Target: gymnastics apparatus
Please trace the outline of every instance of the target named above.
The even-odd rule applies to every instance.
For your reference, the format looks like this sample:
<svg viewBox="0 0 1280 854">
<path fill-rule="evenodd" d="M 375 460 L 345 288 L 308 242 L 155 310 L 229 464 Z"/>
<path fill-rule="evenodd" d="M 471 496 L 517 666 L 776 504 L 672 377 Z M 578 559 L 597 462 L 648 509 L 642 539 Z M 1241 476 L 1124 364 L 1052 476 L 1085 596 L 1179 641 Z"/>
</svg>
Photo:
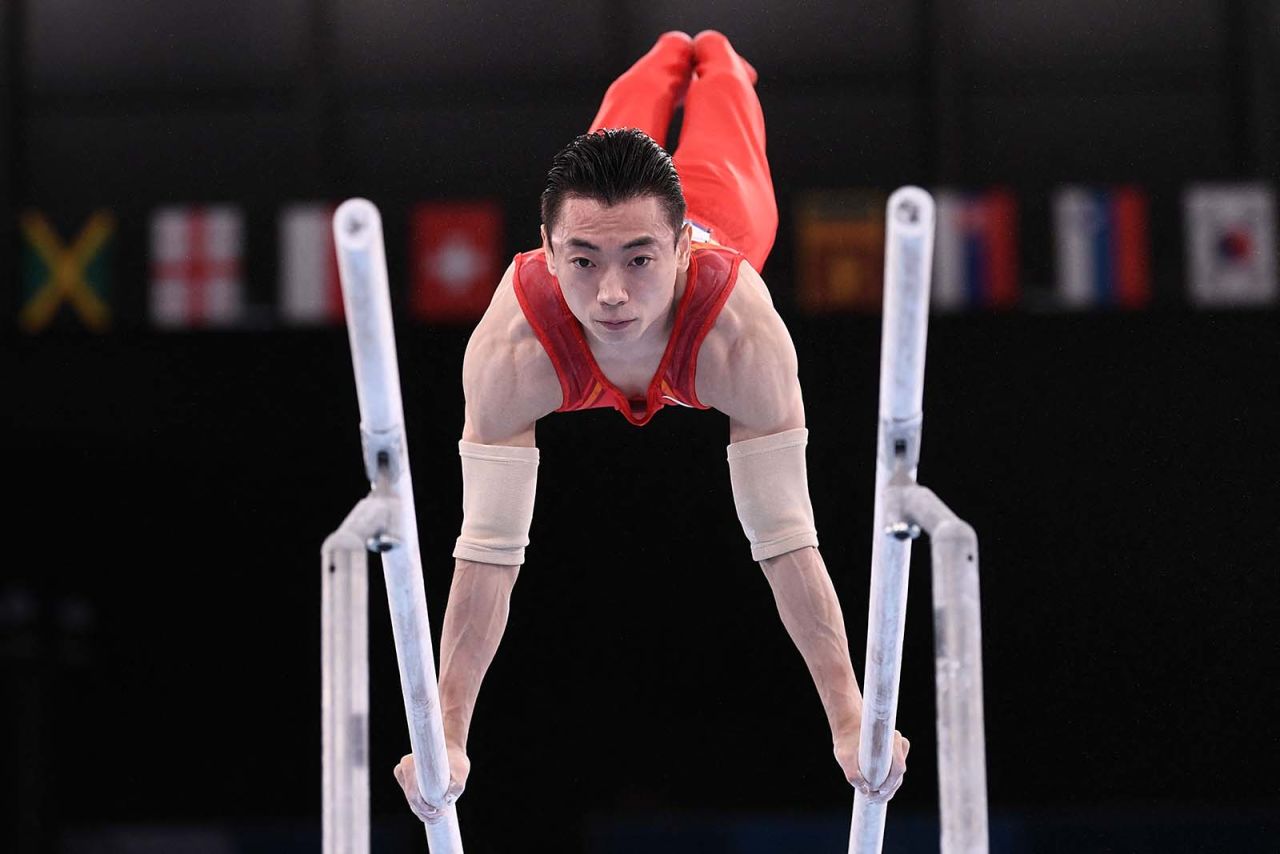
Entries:
<svg viewBox="0 0 1280 854">
<path fill-rule="evenodd" d="M 904 186 L 888 200 L 871 584 L 859 764 L 865 779 L 875 787 L 890 774 L 900 676 L 911 541 L 923 531 L 930 535 L 934 606 L 941 851 L 948 854 L 988 851 L 977 538 L 973 529 L 916 481 L 921 441 L 923 386 L 934 228 L 934 203 L 928 192 Z M 450 778 L 421 565 L 380 217 L 373 203 L 351 198 L 336 210 L 333 225 L 360 412 L 363 455 L 371 489 L 322 546 L 322 656 L 323 834 L 325 854 L 367 854 L 369 847 L 367 552 L 381 553 L 418 789 L 427 801 L 444 802 Z M 852 854 L 878 854 L 882 846 L 887 804 L 874 804 L 855 793 L 848 851 Z M 424 823 L 431 854 L 459 854 L 463 851 L 455 806 L 450 802 L 437 821 Z"/>
</svg>

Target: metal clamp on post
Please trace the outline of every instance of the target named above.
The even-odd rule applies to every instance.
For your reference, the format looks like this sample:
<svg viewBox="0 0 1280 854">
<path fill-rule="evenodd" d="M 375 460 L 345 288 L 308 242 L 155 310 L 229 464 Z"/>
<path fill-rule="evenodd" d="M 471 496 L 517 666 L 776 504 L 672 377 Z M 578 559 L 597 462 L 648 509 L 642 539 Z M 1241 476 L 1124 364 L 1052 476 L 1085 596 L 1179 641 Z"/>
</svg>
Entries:
<svg viewBox="0 0 1280 854">
<path fill-rule="evenodd" d="M 905 492 L 912 488 L 918 488 L 915 479 L 911 477 L 905 461 L 895 468 L 893 476 L 886 486 L 884 494 L 886 524 L 885 533 L 900 541 L 917 539 L 922 532 L 919 524 L 908 516 L 905 510 Z"/>
<path fill-rule="evenodd" d="M 917 469 L 919 462 L 922 432 L 923 414 L 919 413 L 912 417 L 905 419 L 882 417 L 880 421 L 880 430 L 881 444 L 879 450 L 882 459 L 892 470 L 904 463 L 907 470 L 912 473 Z"/>
<path fill-rule="evenodd" d="M 366 542 L 369 551 L 383 554 L 402 544 L 403 540 L 398 534 L 399 508 L 396 493 L 392 486 L 395 481 L 392 459 L 395 458 L 387 451 L 381 450 L 376 453 L 375 472 L 372 480 L 373 486 L 368 500 L 388 503 L 394 508 L 394 512 L 388 514 L 386 523 L 370 534 Z"/>
<path fill-rule="evenodd" d="M 400 478 L 404 453 L 403 426 L 397 425 L 386 430 L 374 431 L 361 424 L 360 431 L 366 474 L 370 483 L 376 485 L 380 470 L 385 469 L 388 484 L 396 484 Z"/>
</svg>

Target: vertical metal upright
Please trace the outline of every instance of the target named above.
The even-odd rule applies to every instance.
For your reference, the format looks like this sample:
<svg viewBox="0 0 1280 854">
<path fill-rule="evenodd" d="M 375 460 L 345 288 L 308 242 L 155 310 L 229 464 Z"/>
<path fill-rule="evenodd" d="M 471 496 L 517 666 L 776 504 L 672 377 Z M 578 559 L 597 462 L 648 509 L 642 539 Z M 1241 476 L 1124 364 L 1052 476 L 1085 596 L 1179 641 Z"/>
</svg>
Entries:
<svg viewBox="0 0 1280 854">
<path fill-rule="evenodd" d="M 327 539 L 322 550 L 322 617 L 321 624 L 322 666 L 322 813 L 324 854 L 368 854 L 370 848 L 369 725 L 367 583 L 367 547 L 365 539 L 346 524 Z"/>
<path fill-rule="evenodd" d="M 864 777 L 874 788 L 882 784 L 890 774 L 902 660 L 911 542 L 924 529 L 934 536 L 936 659 L 939 695 L 938 718 L 943 852 L 986 852 L 987 842 L 985 779 L 976 535 L 927 490 L 915 485 L 921 443 L 923 387 L 935 214 L 932 197 L 919 187 L 902 187 L 889 198 L 886 214 L 886 249 L 871 583 L 859 766 Z M 849 841 L 850 854 L 873 854 L 882 848 L 887 807 L 856 793 Z"/>
<path fill-rule="evenodd" d="M 368 774 L 352 761 L 354 740 L 344 741 L 343 727 L 357 717 L 360 680 L 367 680 L 367 660 L 353 639 L 356 604 L 335 602 L 343 596 L 358 597 L 361 589 L 353 577 L 361 573 L 365 548 L 381 552 L 403 698 L 419 793 L 431 803 L 446 803 L 450 775 L 421 564 L 381 221 L 377 208 L 365 199 L 348 199 L 334 213 L 334 234 L 359 407 L 364 461 L 372 492 L 360 501 L 323 548 L 327 616 L 333 636 L 325 641 L 326 702 L 352 701 L 351 707 L 325 710 L 325 716 L 332 721 L 324 747 L 327 767 L 335 774 Z M 462 846 L 455 806 L 448 802 L 438 820 L 424 824 L 431 854 L 461 854 Z M 365 797 L 367 811 L 367 787 L 331 782 L 326 771 L 326 809 L 358 821 L 360 809 L 329 802 L 330 796 Z M 353 836 L 334 827 L 335 840 Z M 339 854 L 341 849 L 331 848 L 326 838 L 326 854 Z M 354 621 L 344 626 L 337 624 L 344 619 Z"/>
</svg>

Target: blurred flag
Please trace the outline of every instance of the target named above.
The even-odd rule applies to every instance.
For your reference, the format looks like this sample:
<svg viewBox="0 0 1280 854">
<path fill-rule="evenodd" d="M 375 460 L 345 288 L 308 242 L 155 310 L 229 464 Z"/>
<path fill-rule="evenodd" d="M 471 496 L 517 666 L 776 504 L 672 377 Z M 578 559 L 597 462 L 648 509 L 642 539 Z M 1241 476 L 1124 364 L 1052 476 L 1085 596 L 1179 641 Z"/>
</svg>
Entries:
<svg viewBox="0 0 1280 854">
<path fill-rule="evenodd" d="M 880 192 L 865 190 L 807 192 L 798 198 L 795 210 L 798 251 L 797 303 L 801 310 L 810 315 L 837 312 L 879 312 L 882 308 L 883 278 L 885 250 L 885 206 L 888 198 Z"/>
<path fill-rule="evenodd" d="M 931 290 L 931 307 L 941 311 L 984 307 L 1004 309 L 1015 305 L 1019 298 L 1017 231 L 1017 201 L 1013 193 L 1003 189 L 993 189 L 978 193 L 939 190 L 935 195 L 936 207 L 935 259 Z"/>
<path fill-rule="evenodd" d="M 279 306 L 281 315 L 289 324 L 300 325 L 342 324 L 344 313 L 331 220 L 337 206 L 321 204 L 294 204 L 283 209 L 279 217 L 279 257 L 280 279 Z"/>
<path fill-rule="evenodd" d="M 72 240 L 65 243 L 46 215 L 37 211 L 28 211 L 20 217 L 20 227 L 23 241 L 22 274 L 22 305 L 19 315 L 19 326 L 30 334 L 45 330 L 60 317 L 70 317 L 93 331 L 104 331 L 111 326 L 111 309 L 109 303 L 115 220 L 110 212 L 101 209 L 92 215 Z"/>
<path fill-rule="evenodd" d="M 1277 226 L 1274 194 L 1268 186 L 1261 184 L 1237 184 L 1233 185 L 1193 185 L 1183 194 L 1187 242 L 1190 298 L 1198 306 L 1242 306 L 1274 303 L 1278 294 L 1275 239 Z"/>
<path fill-rule="evenodd" d="M 225 326 L 239 324 L 245 318 L 244 289 L 241 274 L 243 247 L 243 220 L 239 209 L 229 206 L 197 207 L 164 207 L 153 213 L 151 221 L 151 275 L 150 310 L 152 321 L 162 328 Z"/>
<path fill-rule="evenodd" d="M 1136 187 L 1096 188 L 1069 185 L 1056 191 L 1053 203 L 1057 265 L 1057 289 L 1061 304 L 1071 307 L 1103 306 L 1129 309 L 1145 307 L 1151 300 L 1150 254 L 1148 200 L 1142 190 Z"/>
<path fill-rule="evenodd" d="M 503 271 L 500 258 L 503 221 L 502 209 L 498 202 L 480 202 L 419 204 L 414 210 L 411 223 L 411 280 L 410 313 L 416 319 L 434 323 L 478 320 L 491 301 Z"/>
</svg>

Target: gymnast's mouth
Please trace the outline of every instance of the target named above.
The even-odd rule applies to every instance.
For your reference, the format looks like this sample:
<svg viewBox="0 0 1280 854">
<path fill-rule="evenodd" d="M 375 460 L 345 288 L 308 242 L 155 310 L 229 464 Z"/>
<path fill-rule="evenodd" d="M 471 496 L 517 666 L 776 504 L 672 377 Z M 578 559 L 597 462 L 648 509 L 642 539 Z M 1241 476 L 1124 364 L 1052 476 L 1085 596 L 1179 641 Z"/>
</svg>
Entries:
<svg viewBox="0 0 1280 854">
<path fill-rule="evenodd" d="M 623 328 L 633 321 L 634 319 L 624 321 L 614 322 L 600 320 L 596 321 L 608 329 L 619 329 Z"/>
</svg>

